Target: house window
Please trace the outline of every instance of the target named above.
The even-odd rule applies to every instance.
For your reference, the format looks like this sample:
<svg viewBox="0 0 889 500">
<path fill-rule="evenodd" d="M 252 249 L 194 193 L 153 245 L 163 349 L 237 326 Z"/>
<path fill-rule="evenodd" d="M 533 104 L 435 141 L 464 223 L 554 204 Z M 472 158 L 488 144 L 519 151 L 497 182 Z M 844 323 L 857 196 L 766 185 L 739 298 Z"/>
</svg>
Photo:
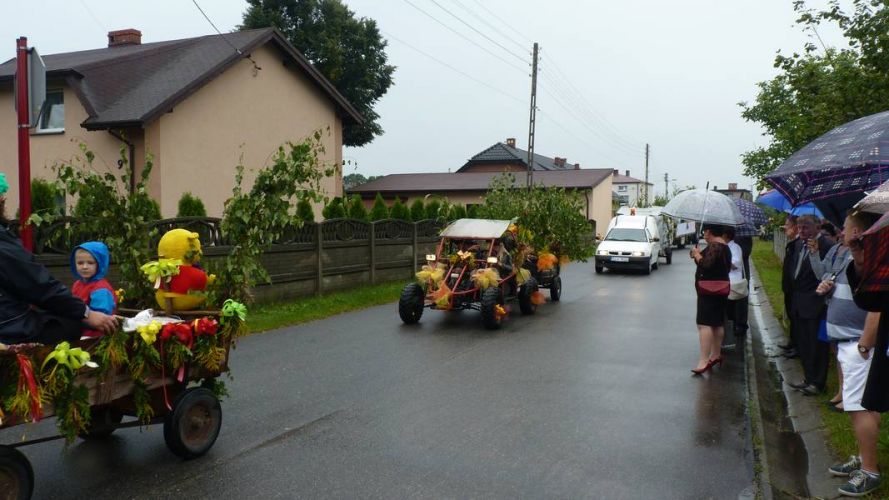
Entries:
<svg viewBox="0 0 889 500">
<path fill-rule="evenodd" d="M 627 190 L 627 186 L 625 185 L 619 185 L 618 187 L 618 191 L 623 192 L 625 192 Z"/>
<path fill-rule="evenodd" d="M 46 99 L 37 127 L 37 133 L 53 133 L 64 132 L 64 118 L 65 118 L 63 93 L 60 89 L 53 91 L 47 91 L 46 95 Z"/>
</svg>

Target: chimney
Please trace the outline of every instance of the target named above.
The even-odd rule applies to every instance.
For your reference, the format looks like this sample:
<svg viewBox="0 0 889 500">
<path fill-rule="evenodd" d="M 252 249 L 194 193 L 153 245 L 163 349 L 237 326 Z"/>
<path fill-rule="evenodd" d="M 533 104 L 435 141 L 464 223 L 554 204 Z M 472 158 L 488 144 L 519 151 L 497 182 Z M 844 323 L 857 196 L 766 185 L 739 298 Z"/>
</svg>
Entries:
<svg viewBox="0 0 889 500">
<path fill-rule="evenodd" d="M 625 173 L 626 176 L 629 177 L 630 177 L 630 170 L 626 170 Z"/>
<path fill-rule="evenodd" d="M 728 189 L 733 191 L 736 190 L 737 190 L 737 183 L 730 183 L 728 184 L 729 188 Z"/>
<path fill-rule="evenodd" d="M 575 163 L 574 165 L 574 169 L 576 170 L 580 170 L 581 168 L 579 163 Z"/>
<path fill-rule="evenodd" d="M 617 169 L 613 169 L 613 175 L 619 175 L 619 170 Z"/>
<path fill-rule="evenodd" d="M 516 146 L 516 139 L 514 138 L 507 138 L 506 141 L 506 145 L 510 147 L 515 148 Z"/>
<path fill-rule="evenodd" d="M 560 158 L 555 156 L 553 160 L 554 166 L 558 167 L 560 164 Z"/>
<path fill-rule="evenodd" d="M 140 45 L 142 33 L 138 30 L 130 28 L 131 29 L 126 29 L 108 32 L 108 47 L 131 45 Z"/>
</svg>

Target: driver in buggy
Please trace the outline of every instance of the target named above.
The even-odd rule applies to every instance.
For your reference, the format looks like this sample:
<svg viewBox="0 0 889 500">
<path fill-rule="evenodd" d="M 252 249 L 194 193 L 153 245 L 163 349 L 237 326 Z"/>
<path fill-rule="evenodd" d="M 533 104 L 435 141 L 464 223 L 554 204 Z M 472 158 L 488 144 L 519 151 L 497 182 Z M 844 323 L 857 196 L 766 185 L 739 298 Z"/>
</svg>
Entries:
<svg viewBox="0 0 889 500">
<path fill-rule="evenodd" d="M 500 240 L 499 246 L 496 250 L 495 255 L 497 258 L 497 263 L 495 267 L 498 269 L 501 279 L 513 273 L 514 267 L 511 253 L 516 249 L 517 245 L 515 237 L 512 232 L 507 232 Z M 507 289 L 506 291 L 508 295 L 515 295 L 517 292 L 517 281 L 514 275 L 507 282 Z"/>
</svg>

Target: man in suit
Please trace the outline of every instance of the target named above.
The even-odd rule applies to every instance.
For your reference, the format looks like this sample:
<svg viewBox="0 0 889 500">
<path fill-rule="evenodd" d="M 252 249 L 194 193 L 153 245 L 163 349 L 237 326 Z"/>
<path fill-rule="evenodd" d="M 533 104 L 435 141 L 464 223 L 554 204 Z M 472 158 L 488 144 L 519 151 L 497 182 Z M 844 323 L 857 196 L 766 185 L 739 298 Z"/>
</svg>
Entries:
<svg viewBox="0 0 889 500">
<path fill-rule="evenodd" d="M 820 325 L 826 314 L 826 309 L 823 296 L 817 294 L 816 290 L 821 281 L 821 276 L 816 276 L 812 268 L 809 256 L 816 253 L 822 260 L 830 246 L 830 241 L 819 233 L 820 220 L 812 215 L 805 215 L 798 218 L 799 241 L 796 245 L 796 253 L 792 266 L 792 279 L 790 283 L 791 298 L 789 314 L 791 321 L 791 336 L 796 345 L 803 365 L 805 380 L 798 383 L 790 383 L 792 387 L 802 390 L 805 395 L 813 395 L 821 392 L 825 389 L 829 357 L 829 344 L 818 339 Z"/>
<path fill-rule="evenodd" d="M 790 315 L 792 294 L 791 286 L 799 245 L 797 220 L 796 216 L 789 215 L 786 220 L 783 228 L 787 239 L 785 247 L 782 271 L 782 289 L 784 300 L 784 317 L 791 321 Z M 779 345 L 779 347 L 785 350 L 785 357 L 790 358 L 798 357 L 797 346 L 793 335 L 787 344 Z"/>
</svg>

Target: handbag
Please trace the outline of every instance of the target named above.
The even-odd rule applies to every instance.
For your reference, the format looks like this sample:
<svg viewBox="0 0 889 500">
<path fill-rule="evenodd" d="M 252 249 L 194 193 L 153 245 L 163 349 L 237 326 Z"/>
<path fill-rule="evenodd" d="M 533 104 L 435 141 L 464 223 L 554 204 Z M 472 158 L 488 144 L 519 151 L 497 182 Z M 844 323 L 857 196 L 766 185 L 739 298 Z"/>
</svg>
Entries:
<svg viewBox="0 0 889 500">
<path fill-rule="evenodd" d="M 700 280 L 697 283 L 698 294 L 706 296 L 720 296 L 727 297 L 729 294 L 731 289 L 730 282 L 726 280 Z"/>
<path fill-rule="evenodd" d="M 740 300 L 748 296 L 749 292 L 748 284 L 748 280 L 746 278 L 742 278 L 740 281 L 731 283 L 730 286 L 730 292 L 728 296 L 728 300 Z"/>
</svg>

